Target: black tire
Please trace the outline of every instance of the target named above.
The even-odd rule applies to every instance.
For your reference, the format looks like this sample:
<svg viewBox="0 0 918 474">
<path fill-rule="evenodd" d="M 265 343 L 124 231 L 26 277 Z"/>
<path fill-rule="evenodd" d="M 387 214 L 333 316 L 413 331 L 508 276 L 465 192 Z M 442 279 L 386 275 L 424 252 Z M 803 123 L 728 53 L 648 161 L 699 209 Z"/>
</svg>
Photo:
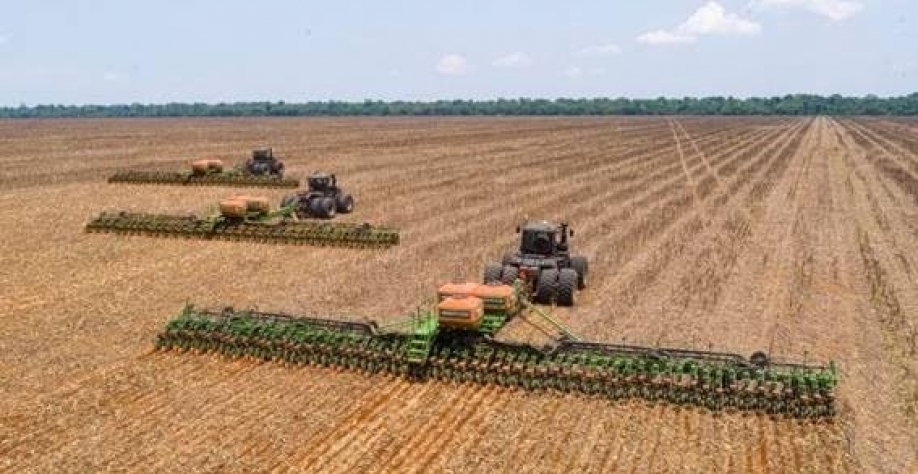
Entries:
<svg viewBox="0 0 918 474">
<path fill-rule="evenodd" d="M 542 304 L 551 304 L 557 294 L 559 273 L 557 269 L 553 268 L 549 268 L 542 271 L 539 276 L 536 286 L 536 292 L 534 296 L 534 302 Z"/>
<path fill-rule="evenodd" d="M 761 351 L 755 351 L 750 357 L 750 362 L 754 365 L 761 368 L 766 368 L 769 364 L 769 359 L 766 353 Z"/>
<path fill-rule="evenodd" d="M 559 306 L 574 306 L 575 294 L 578 284 L 579 277 L 576 271 L 572 268 L 565 268 L 560 270 L 557 291 L 557 301 Z"/>
<path fill-rule="evenodd" d="M 582 289 L 586 288 L 588 281 L 589 264 L 586 258 L 582 256 L 571 257 L 571 268 L 577 272 L 578 276 L 578 289 L 582 290 Z"/>
<path fill-rule="evenodd" d="M 314 217 L 319 218 L 329 218 L 334 216 L 334 201 L 330 198 L 317 197 L 310 200 L 309 205 L 310 214 Z"/>
<path fill-rule="evenodd" d="M 336 208 L 338 213 L 346 214 L 352 212 L 354 207 L 354 200 L 351 195 L 347 194 L 340 194 L 336 196 L 335 201 Z"/>
<path fill-rule="evenodd" d="M 502 269 L 501 277 L 500 279 L 502 283 L 508 285 L 512 285 L 518 277 L 519 273 L 518 268 L 510 265 L 504 265 Z"/>
<path fill-rule="evenodd" d="M 483 282 L 486 284 L 497 283 L 501 283 L 501 276 L 503 268 L 500 264 L 496 263 L 487 263 L 485 266 L 483 276 Z"/>
<path fill-rule="evenodd" d="M 335 217 L 336 213 L 336 204 L 334 198 L 327 197 L 321 199 L 323 202 L 323 206 L 325 209 L 325 218 L 331 218 Z"/>
<path fill-rule="evenodd" d="M 309 214 L 313 217 L 322 217 L 323 211 L 321 204 L 321 198 L 312 198 L 307 201 L 307 206 L 309 210 Z"/>
</svg>

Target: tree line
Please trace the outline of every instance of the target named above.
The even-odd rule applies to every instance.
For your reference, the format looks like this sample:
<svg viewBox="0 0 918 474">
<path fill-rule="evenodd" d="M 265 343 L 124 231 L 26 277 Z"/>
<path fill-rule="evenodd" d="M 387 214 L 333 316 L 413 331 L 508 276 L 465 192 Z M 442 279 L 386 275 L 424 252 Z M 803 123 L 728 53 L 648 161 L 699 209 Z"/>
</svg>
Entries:
<svg viewBox="0 0 918 474">
<path fill-rule="evenodd" d="M 361 102 L 331 101 L 317 101 L 300 103 L 274 102 L 189 103 L 101 105 L 44 105 L 9 107 L 0 107 L 0 118 L 85 118 L 134 117 L 240 117 L 263 116 L 510 116 L 521 115 L 554 116 L 621 115 L 887 115 L 910 116 L 918 115 L 918 92 L 906 96 L 894 97 L 879 97 L 872 95 L 854 97 L 837 95 L 825 96 L 800 94 L 766 98 L 739 98 L 729 97 L 630 99 L 626 98 L 556 99 L 532 99 L 528 98 L 483 100 L 395 101 L 381 101 L 369 100 Z"/>
</svg>

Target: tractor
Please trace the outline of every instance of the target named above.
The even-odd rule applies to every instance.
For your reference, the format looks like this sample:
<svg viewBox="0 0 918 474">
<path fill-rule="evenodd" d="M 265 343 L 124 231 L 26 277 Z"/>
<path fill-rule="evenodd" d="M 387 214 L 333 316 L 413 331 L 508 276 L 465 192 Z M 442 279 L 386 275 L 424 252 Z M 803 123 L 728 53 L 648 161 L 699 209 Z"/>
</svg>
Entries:
<svg viewBox="0 0 918 474">
<path fill-rule="evenodd" d="M 244 172 L 250 175 L 259 176 L 272 176 L 283 177 L 284 165 L 282 161 L 273 155 L 272 148 L 254 149 L 251 156 L 245 163 Z"/>
<path fill-rule="evenodd" d="M 556 224 L 543 221 L 528 223 L 515 229 L 520 236 L 520 243 L 517 251 L 505 255 L 501 263 L 488 263 L 484 270 L 484 282 L 510 284 L 519 278 L 524 282 L 533 302 L 541 304 L 551 304 L 555 302 L 561 306 L 574 306 L 575 291 L 584 289 L 587 285 L 588 263 L 585 257 L 570 255 L 568 240 L 575 234 L 566 223 Z"/>
<path fill-rule="evenodd" d="M 294 207 L 296 214 L 300 217 L 333 218 L 338 213 L 346 214 L 352 212 L 354 207 L 354 198 L 338 186 L 335 175 L 317 171 L 308 177 L 308 190 L 284 197 L 281 207 Z"/>
</svg>

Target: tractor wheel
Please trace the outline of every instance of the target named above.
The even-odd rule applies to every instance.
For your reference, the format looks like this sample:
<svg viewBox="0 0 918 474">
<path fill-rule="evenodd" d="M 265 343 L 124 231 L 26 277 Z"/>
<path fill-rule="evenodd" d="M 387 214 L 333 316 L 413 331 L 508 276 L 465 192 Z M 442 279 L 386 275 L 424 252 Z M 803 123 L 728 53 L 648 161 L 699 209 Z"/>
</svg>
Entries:
<svg viewBox="0 0 918 474">
<path fill-rule="evenodd" d="M 769 364 L 769 360 L 767 354 L 761 351 L 755 351 L 750 357 L 750 362 L 754 365 L 761 368 L 765 368 Z"/>
<path fill-rule="evenodd" d="M 557 269 L 553 268 L 549 268 L 542 271 L 539 276 L 536 287 L 535 302 L 542 304 L 551 304 L 557 293 L 559 273 Z"/>
<path fill-rule="evenodd" d="M 339 194 L 335 199 L 335 204 L 338 212 L 344 214 L 352 212 L 354 207 L 354 200 L 350 194 Z"/>
<path fill-rule="evenodd" d="M 334 198 L 328 197 L 320 199 L 322 200 L 325 211 L 325 216 L 323 217 L 329 218 L 333 218 L 336 214 L 336 206 Z"/>
<path fill-rule="evenodd" d="M 500 279 L 503 284 L 509 285 L 513 285 L 514 281 L 518 278 L 518 268 L 510 265 L 503 265 L 502 271 Z"/>
<path fill-rule="evenodd" d="M 334 200 L 331 198 L 326 198 L 318 197 L 311 200 L 309 204 L 310 213 L 315 217 L 320 218 L 330 218 L 335 216 L 335 209 Z"/>
<path fill-rule="evenodd" d="M 587 287 L 589 266 L 586 258 L 582 256 L 571 257 L 571 268 L 577 272 L 578 276 L 578 289 L 583 289 Z"/>
<path fill-rule="evenodd" d="M 323 199 L 319 198 L 308 199 L 308 204 L 309 214 L 313 217 L 324 217 L 324 210 L 322 206 Z"/>
<path fill-rule="evenodd" d="M 496 263 L 489 263 L 485 265 L 484 271 L 483 280 L 485 284 L 497 283 L 501 283 L 501 277 L 503 268 L 500 264 Z"/>
<path fill-rule="evenodd" d="M 560 306 L 574 306 L 574 295 L 578 285 L 579 274 L 574 269 L 570 268 L 565 268 L 560 270 L 557 292 L 557 301 Z"/>
</svg>

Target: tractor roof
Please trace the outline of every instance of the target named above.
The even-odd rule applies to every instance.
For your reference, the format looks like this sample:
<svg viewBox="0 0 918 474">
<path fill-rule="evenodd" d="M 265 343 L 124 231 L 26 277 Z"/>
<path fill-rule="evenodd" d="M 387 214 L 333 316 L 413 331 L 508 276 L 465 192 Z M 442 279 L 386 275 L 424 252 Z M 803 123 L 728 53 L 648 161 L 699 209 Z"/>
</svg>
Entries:
<svg viewBox="0 0 918 474">
<path fill-rule="evenodd" d="M 527 223 L 521 228 L 525 231 L 556 231 L 559 227 L 555 224 L 545 221 L 539 222 L 533 222 Z"/>
<path fill-rule="evenodd" d="M 311 179 L 321 179 L 330 178 L 331 176 L 330 174 L 325 172 L 318 171 L 313 173 L 308 177 Z"/>
</svg>

